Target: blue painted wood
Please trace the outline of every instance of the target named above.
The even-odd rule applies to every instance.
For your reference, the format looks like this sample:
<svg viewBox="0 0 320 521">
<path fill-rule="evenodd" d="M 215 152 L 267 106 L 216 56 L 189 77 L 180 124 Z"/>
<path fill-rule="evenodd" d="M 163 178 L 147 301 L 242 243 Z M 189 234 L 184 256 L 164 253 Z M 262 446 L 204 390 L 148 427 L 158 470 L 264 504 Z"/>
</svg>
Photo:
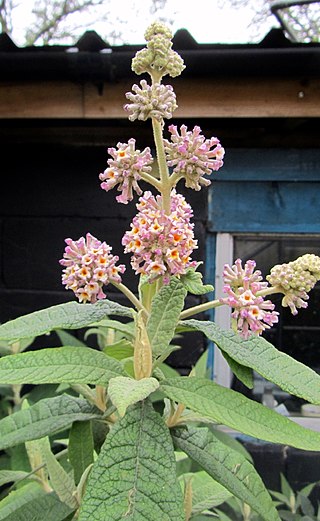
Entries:
<svg viewBox="0 0 320 521">
<path fill-rule="evenodd" d="M 211 178 L 215 180 L 214 182 L 225 181 L 238 181 L 253 180 L 262 182 L 269 181 L 294 181 L 298 182 L 315 181 L 320 180 L 320 148 L 301 149 L 267 148 L 266 149 L 256 148 L 251 149 L 245 148 L 231 148 L 226 150 L 224 161 L 224 166 L 216 173 L 212 174 Z"/>
<path fill-rule="evenodd" d="M 216 250 L 216 233 L 207 233 L 206 249 L 205 272 L 205 283 L 215 286 L 215 278 L 216 272 L 215 268 Z M 208 376 L 212 381 L 214 378 L 214 353 L 217 348 L 212 341 L 207 341 L 207 364 Z M 214 309 L 211 309 L 206 312 L 208 320 L 214 321 L 215 311 Z"/>
<path fill-rule="evenodd" d="M 210 198 L 208 230 L 212 232 L 241 232 L 306 233 L 320 233 L 320 182 L 302 182 L 298 183 L 288 182 L 250 182 L 246 181 L 240 182 L 221 182 L 214 182 L 211 187 L 212 193 Z"/>
</svg>

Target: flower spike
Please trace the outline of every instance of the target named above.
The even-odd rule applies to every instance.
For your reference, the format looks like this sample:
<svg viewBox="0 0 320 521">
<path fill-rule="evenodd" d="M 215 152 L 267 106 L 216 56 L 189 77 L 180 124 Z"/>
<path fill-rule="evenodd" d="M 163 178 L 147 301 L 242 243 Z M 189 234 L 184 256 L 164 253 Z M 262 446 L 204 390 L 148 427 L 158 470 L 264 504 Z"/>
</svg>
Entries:
<svg viewBox="0 0 320 521">
<path fill-rule="evenodd" d="M 217 138 L 206 139 L 201 133 L 201 128 L 196 125 L 192 131 L 188 131 L 186 125 L 180 126 L 180 135 L 175 125 L 171 125 L 168 130 L 171 134 L 171 141 L 165 139 L 164 142 L 168 166 L 173 167 L 173 171 L 177 174 L 179 178 L 184 178 L 186 187 L 199 191 L 202 185 L 207 186 L 211 184 L 210 180 L 203 177 L 205 174 L 210 175 L 212 171 L 217 171 L 223 166 L 224 149 Z"/>
<path fill-rule="evenodd" d="M 164 282 L 168 282 L 170 275 L 178 275 L 185 274 L 188 268 L 196 266 L 196 262 L 190 260 L 190 255 L 197 246 L 197 242 L 194 238 L 193 226 L 190 222 L 193 211 L 182 195 L 178 194 L 173 190 L 171 194 L 171 213 L 167 216 L 162 207 L 162 200 L 161 196 L 154 197 L 149 191 L 144 193 L 137 205 L 139 212 L 134 218 L 131 226 L 131 230 L 126 232 L 121 243 L 125 246 L 125 253 L 133 253 L 131 264 L 136 273 L 147 275 L 150 283 L 163 275 Z"/>
<path fill-rule="evenodd" d="M 278 312 L 274 311 L 274 304 L 269 300 L 265 301 L 263 296 L 256 294 L 260 291 L 264 290 L 268 285 L 263 279 L 259 270 L 255 271 L 256 263 L 252 260 L 247 261 L 243 268 L 241 259 L 237 259 L 232 267 L 227 264 L 225 265 L 223 274 L 225 284 L 224 291 L 228 296 L 220 299 L 220 303 L 229 305 L 233 310 L 231 316 L 239 333 L 243 338 L 248 339 L 251 333 L 259 335 L 274 324 L 278 322 Z"/>
<path fill-rule="evenodd" d="M 132 138 L 126 143 L 117 143 L 117 149 L 109 147 L 108 151 L 112 158 L 107 161 L 109 166 L 104 172 L 99 175 L 99 178 L 102 182 L 100 187 L 107 192 L 119 184 L 118 189 L 122 194 L 116 197 L 117 201 L 121 203 L 126 204 L 133 199 L 133 189 L 139 196 L 143 193 L 137 182 L 141 179 L 141 174 L 151 172 L 152 157 L 148 146 L 141 152 L 135 149 L 136 140 Z"/>
<path fill-rule="evenodd" d="M 76 241 L 69 238 L 65 239 L 67 245 L 63 257 L 59 262 L 64 267 L 62 278 L 62 283 L 69 289 L 73 290 L 80 302 L 88 302 L 93 303 L 106 297 L 102 289 L 103 285 L 106 285 L 112 282 L 119 284 L 121 281 L 120 273 L 124 273 L 125 269 L 124 265 L 115 266 L 120 257 L 111 254 L 112 248 L 104 242 L 101 242 L 89 233 L 87 233 L 86 238 L 82 237 Z"/>
</svg>

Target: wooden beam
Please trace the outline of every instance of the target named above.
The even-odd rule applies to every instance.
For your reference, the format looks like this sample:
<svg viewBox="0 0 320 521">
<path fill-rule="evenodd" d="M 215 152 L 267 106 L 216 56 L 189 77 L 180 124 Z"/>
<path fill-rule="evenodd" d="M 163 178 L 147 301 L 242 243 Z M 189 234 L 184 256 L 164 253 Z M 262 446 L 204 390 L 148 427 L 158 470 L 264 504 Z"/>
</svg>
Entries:
<svg viewBox="0 0 320 521">
<path fill-rule="evenodd" d="M 220 79 L 205 78 L 185 79 L 181 77 L 172 81 L 177 96 L 178 108 L 174 114 L 175 117 L 204 118 L 289 117 L 320 117 L 320 78 L 303 81 L 298 78 L 232 78 Z M 0 82 L 0 118 L 12 119 L 19 118 L 40 118 L 57 119 L 72 118 L 97 119 L 128 118 L 122 106 L 126 103 L 125 93 L 131 89 L 131 82 L 108 83 L 98 86 L 91 83 L 53 82 Z"/>
</svg>

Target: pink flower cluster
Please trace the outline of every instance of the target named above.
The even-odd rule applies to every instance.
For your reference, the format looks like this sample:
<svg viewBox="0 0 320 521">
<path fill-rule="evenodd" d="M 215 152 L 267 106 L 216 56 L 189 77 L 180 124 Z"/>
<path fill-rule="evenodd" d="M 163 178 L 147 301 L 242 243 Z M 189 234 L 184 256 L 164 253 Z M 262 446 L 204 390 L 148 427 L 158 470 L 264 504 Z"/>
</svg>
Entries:
<svg viewBox="0 0 320 521">
<path fill-rule="evenodd" d="M 80 302 L 87 302 L 94 303 L 98 300 L 107 297 L 102 290 L 103 285 L 107 285 L 110 282 L 121 283 L 121 278 L 119 274 L 125 272 L 125 265 L 115 266 L 116 262 L 119 260 L 118 256 L 114 256 L 110 253 L 112 248 L 104 242 L 101 242 L 89 233 L 87 233 L 86 238 L 82 237 L 76 242 L 69 238 L 65 239 L 67 245 L 62 259 L 58 262 L 65 267 L 62 277 L 62 283 L 69 289 L 73 290 Z"/>
<path fill-rule="evenodd" d="M 163 275 L 165 284 L 169 281 L 169 276 L 185 274 L 188 268 L 196 266 L 196 262 L 191 261 L 190 255 L 197 246 L 197 242 L 194 238 L 193 225 L 190 221 L 193 214 L 191 206 L 186 202 L 184 197 L 173 190 L 171 194 L 171 213 L 167 216 L 162 208 L 162 200 L 161 196 L 154 197 L 150 191 L 145 192 L 137 205 L 139 212 L 134 218 L 131 226 L 131 230 L 126 232 L 121 243 L 125 246 L 125 253 L 133 253 L 131 264 L 136 273 L 147 275 L 150 283 Z"/>
<path fill-rule="evenodd" d="M 151 164 L 153 160 L 149 146 L 141 152 L 135 149 L 136 140 L 132 138 L 126 143 L 117 143 L 117 149 L 108 147 L 108 153 L 113 157 L 107 161 L 109 167 L 102 173 L 100 173 L 99 178 L 102 182 L 100 186 L 107 192 L 119 184 L 118 190 L 122 194 L 116 197 L 118 202 L 126 204 L 133 199 L 133 189 L 139 196 L 143 193 L 138 184 L 142 172 L 149 173 L 151 170 Z"/>
<path fill-rule="evenodd" d="M 174 110 L 177 108 L 176 97 L 172 86 L 158 83 L 149 86 L 145 79 L 140 81 L 141 88 L 135 84 L 134 84 L 131 92 L 126 93 L 126 97 L 132 103 L 129 103 L 124 106 L 124 110 L 129 113 L 128 120 L 133 121 L 137 119 L 145 121 L 149 118 L 153 117 L 160 121 L 164 118 L 171 118 Z"/>
<path fill-rule="evenodd" d="M 201 185 L 207 186 L 211 184 L 209 180 L 203 177 L 205 174 L 210 175 L 212 171 L 217 171 L 223 166 L 224 148 L 220 145 L 220 141 L 215 137 L 208 139 L 201 135 L 201 128 L 196 125 L 192 131 L 188 131 L 186 124 L 180 127 L 181 135 L 174 124 L 168 127 L 171 134 L 171 141 L 165 139 L 164 141 L 168 167 L 174 167 L 173 171 L 178 173 L 181 177 L 185 178 L 185 186 L 196 190 L 201 190 Z"/>
<path fill-rule="evenodd" d="M 268 329 L 274 324 L 278 322 L 278 312 L 274 311 L 274 304 L 269 300 L 265 301 L 263 296 L 256 294 L 268 286 L 268 282 L 263 282 L 260 270 L 255 271 L 256 263 L 252 260 L 248 260 L 243 269 L 241 259 L 237 259 L 232 267 L 226 263 L 223 274 L 225 284 L 224 291 L 229 297 L 219 299 L 221 303 L 229 305 L 234 310 L 231 315 L 237 325 L 237 329 L 239 333 L 244 339 L 248 339 L 250 332 L 256 335 L 260 335 L 264 330 Z"/>
</svg>

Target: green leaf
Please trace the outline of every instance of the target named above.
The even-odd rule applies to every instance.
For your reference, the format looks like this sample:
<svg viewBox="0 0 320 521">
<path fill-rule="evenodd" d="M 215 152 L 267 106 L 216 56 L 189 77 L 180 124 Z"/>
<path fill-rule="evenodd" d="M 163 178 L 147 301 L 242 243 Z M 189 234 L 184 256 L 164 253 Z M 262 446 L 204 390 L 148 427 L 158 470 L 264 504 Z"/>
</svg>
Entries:
<svg viewBox="0 0 320 521">
<path fill-rule="evenodd" d="M 268 492 L 262 480 L 252 465 L 243 456 L 229 448 L 213 437 L 211 432 L 206 428 L 203 427 L 199 428 L 181 428 L 173 430 L 173 441 L 177 448 L 185 452 L 205 470 L 211 477 L 217 481 L 234 495 L 251 506 L 252 509 L 261 514 L 266 521 L 279 521 L 279 517 Z"/>
<path fill-rule="evenodd" d="M 254 387 L 253 372 L 251 368 L 245 366 L 240 364 L 234 360 L 226 353 L 222 351 L 222 353 L 231 370 L 234 374 L 247 388 L 251 389 Z"/>
<path fill-rule="evenodd" d="M 191 319 L 182 323 L 204 333 L 209 339 L 216 343 L 221 350 L 238 363 L 252 369 L 287 392 L 295 396 L 300 397 L 311 403 L 320 404 L 320 376 L 314 371 L 300 362 L 297 361 L 288 355 L 279 351 L 271 344 L 261 337 L 253 336 L 247 340 L 245 340 L 231 330 L 223 330 L 213 323 L 208 321 L 200 321 Z"/>
<path fill-rule="evenodd" d="M 80 304 L 76 302 L 70 302 L 54 306 L 22 316 L 0 325 L 0 340 L 13 341 L 28 337 L 35 337 L 46 334 L 53 330 L 60 329 L 78 329 L 86 327 L 94 322 L 102 319 L 109 315 L 115 315 L 124 316 L 132 318 L 132 310 L 115 302 L 106 300 L 102 300 L 94 304 Z"/>
<path fill-rule="evenodd" d="M 232 436 L 224 432 L 218 428 L 213 425 L 209 427 L 214 437 L 216 437 L 218 440 L 234 450 L 240 452 L 249 462 L 253 463 L 253 460 L 251 455 L 246 449 L 242 443 L 241 443 L 236 439 Z"/>
<path fill-rule="evenodd" d="M 1 434 L 0 441 L 0 450 L 2 450 L 26 441 L 41 438 L 47 435 L 51 435 L 58 432 L 69 428 L 74 421 L 82 421 L 101 417 L 98 409 L 91 405 L 85 400 L 64 394 L 53 398 L 44 399 L 26 409 L 18 411 L 0 420 L 0 430 Z"/>
<path fill-rule="evenodd" d="M 149 340 L 152 346 L 153 355 L 156 357 L 160 356 L 168 347 L 174 335 L 175 329 L 177 325 L 187 292 L 185 288 L 177 278 L 173 277 L 168 285 L 163 286 L 155 297 L 153 298 L 151 312 L 147 325 L 147 329 Z"/>
<path fill-rule="evenodd" d="M 75 421 L 72 426 L 69 436 L 68 452 L 69 460 L 73 468 L 75 483 L 78 484 L 83 473 L 90 464 L 93 463 L 94 444 L 93 439 L 92 426 L 91 421 Z"/>
<path fill-rule="evenodd" d="M 104 319 L 99 322 L 92 324 L 93 327 L 93 325 L 98 328 L 102 328 L 111 329 L 120 333 L 126 338 L 130 339 L 134 338 L 135 330 L 133 321 L 127 323 L 123 323 L 116 320 L 106 319 Z"/>
<path fill-rule="evenodd" d="M 76 487 L 73 479 L 65 470 L 55 457 L 51 450 L 50 446 L 49 439 L 45 437 L 43 447 L 43 454 L 49 475 L 50 480 L 50 484 L 56 493 L 62 503 L 64 503 L 69 506 L 71 510 L 77 509 L 79 505 L 75 495 Z"/>
<path fill-rule="evenodd" d="M 153 392 L 159 388 L 159 384 L 158 380 L 152 377 L 138 380 L 132 379 L 132 378 L 120 376 L 110 379 L 108 390 L 108 394 L 112 402 L 118 410 L 120 417 L 124 416 L 128 406 L 136 403 L 148 397 Z"/>
<path fill-rule="evenodd" d="M 200 471 L 194 473 L 190 472 L 182 475 L 179 479 L 182 482 L 191 479 L 192 495 L 192 513 L 196 514 L 219 505 L 232 496 L 232 493 L 229 491 L 214 479 L 205 471 Z"/>
<path fill-rule="evenodd" d="M 13 470 L 1 470 L 0 473 L 0 486 L 1 486 L 8 483 L 13 483 L 26 479 L 31 479 L 35 480 L 37 479 L 35 475 L 25 471 Z"/>
<path fill-rule="evenodd" d="M 85 383 L 106 386 L 110 378 L 123 374 L 122 365 L 114 359 L 95 349 L 78 347 L 66 347 L 40 349 L 38 350 L 5 357 L 0 360 L 0 384 L 6 383 L 13 384 L 32 384 L 55 383 Z"/>
<path fill-rule="evenodd" d="M 188 292 L 197 295 L 202 295 L 214 291 L 214 287 L 209 284 L 204 285 L 202 279 L 203 277 L 201 273 L 194 270 L 194 268 L 190 268 L 184 276 L 183 274 L 180 278 L 181 281 L 186 288 Z"/>
<path fill-rule="evenodd" d="M 55 493 L 46 494 L 40 486 L 34 483 L 30 483 L 12 492 L 0 502 L 0 521 L 63 521 L 72 511 L 68 506 L 60 502 L 60 501 Z"/>
<path fill-rule="evenodd" d="M 115 343 L 107 346 L 103 348 L 103 352 L 109 356 L 109 357 L 114 358 L 118 360 L 122 360 L 133 356 L 133 350 L 134 352 L 133 346 L 131 342 L 125 339 L 122 339 Z"/>
<path fill-rule="evenodd" d="M 87 347 L 85 343 L 78 339 L 73 335 L 66 331 L 57 329 L 56 332 L 61 342 L 62 346 L 68 346 L 83 347 Z"/>
<path fill-rule="evenodd" d="M 99 456 L 93 467 L 89 477 L 84 498 L 80 510 L 79 521 L 105 521 L 107 512 L 108 521 L 119 521 L 123 519 L 127 521 L 157 520 L 166 521 L 184 521 L 183 504 L 181 489 L 176 477 L 175 460 L 171 436 L 161 417 L 153 408 L 150 402 L 147 400 L 130 407 L 126 415 L 118 422 L 114 426 L 107 437 Z"/>
<path fill-rule="evenodd" d="M 290 445 L 294 447 L 306 450 L 319 451 L 320 441 L 320 433 L 309 430 L 292 421 L 288 418 L 258 403 L 247 398 L 242 394 L 217 384 L 207 379 L 201 379 L 189 377 L 181 377 L 166 380 L 161 382 L 160 389 L 167 397 L 178 402 L 216 422 L 225 425 L 250 436 L 275 443 Z"/>
</svg>

